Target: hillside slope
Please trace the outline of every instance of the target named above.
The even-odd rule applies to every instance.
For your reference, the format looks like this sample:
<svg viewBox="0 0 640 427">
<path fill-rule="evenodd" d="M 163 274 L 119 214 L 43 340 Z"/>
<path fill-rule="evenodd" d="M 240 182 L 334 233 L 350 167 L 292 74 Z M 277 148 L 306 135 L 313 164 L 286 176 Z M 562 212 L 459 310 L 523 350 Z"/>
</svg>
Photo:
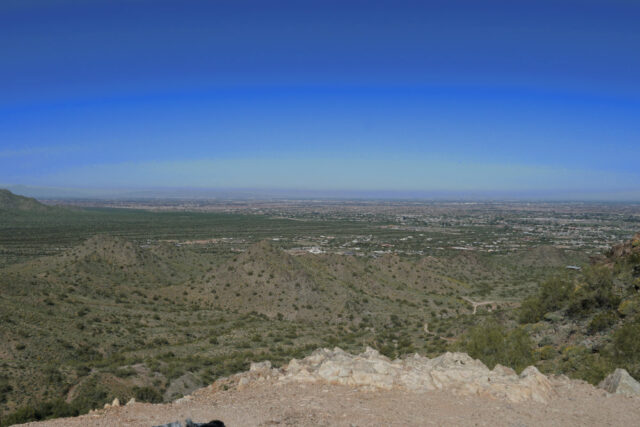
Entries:
<svg viewBox="0 0 640 427">
<path fill-rule="evenodd" d="M 353 352 L 370 346 L 391 357 L 417 352 L 432 355 L 445 351 L 487 308 L 479 309 L 477 317 L 468 302 L 492 296 L 491 310 L 505 310 L 517 302 L 523 288 L 535 286 L 535 278 L 522 279 L 532 270 L 516 269 L 476 254 L 461 254 L 452 258 L 383 256 L 369 257 L 328 254 L 292 255 L 268 241 L 258 242 L 243 252 L 218 255 L 173 242 L 130 241 L 102 233 L 56 255 L 41 257 L 3 268 L 0 275 L 0 360 L 3 375 L 0 379 L 0 408 L 6 413 L 54 405 L 60 398 L 78 413 L 117 397 L 155 401 L 171 400 L 217 378 L 248 368 L 249 361 L 264 357 L 278 363 L 307 354 L 315 348 L 339 345 Z"/>
<path fill-rule="evenodd" d="M 5 189 L 0 189 L 0 213 L 8 213 L 12 212 L 16 213 L 23 212 L 46 212 L 54 210 L 55 208 L 42 204 L 35 199 L 14 194 L 10 191 Z"/>
<path fill-rule="evenodd" d="M 613 247 L 602 256 L 594 258 L 592 264 L 573 276 L 558 277 L 543 284 L 537 295 L 524 301 L 519 313 L 520 321 L 539 344 L 540 368 L 548 372 L 561 372 L 596 384 L 615 367 L 623 367 L 636 377 L 640 376 L 640 232 L 628 241 Z"/>
</svg>

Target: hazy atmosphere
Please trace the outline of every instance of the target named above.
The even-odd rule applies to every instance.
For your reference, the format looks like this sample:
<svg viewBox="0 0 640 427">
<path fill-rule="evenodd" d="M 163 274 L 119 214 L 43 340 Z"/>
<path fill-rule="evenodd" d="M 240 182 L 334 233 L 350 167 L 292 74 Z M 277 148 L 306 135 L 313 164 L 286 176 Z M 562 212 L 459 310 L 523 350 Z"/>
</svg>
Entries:
<svg viewBox="0 0 640 427">
<path fill-rule="evenodd" d="M 640 39 L 640 5 L 632 1 L 441 2 L 325 1 L 288 2 L 212 1 L 7 1 L 0 8 L 0 184 L 95 189 L 166 188 L 289 190 L 372 195 L 377 191 L 429 197 L 438 195 L 626 200 L 640 200 L 640 55 L 636 54 Z"/>
</svg>

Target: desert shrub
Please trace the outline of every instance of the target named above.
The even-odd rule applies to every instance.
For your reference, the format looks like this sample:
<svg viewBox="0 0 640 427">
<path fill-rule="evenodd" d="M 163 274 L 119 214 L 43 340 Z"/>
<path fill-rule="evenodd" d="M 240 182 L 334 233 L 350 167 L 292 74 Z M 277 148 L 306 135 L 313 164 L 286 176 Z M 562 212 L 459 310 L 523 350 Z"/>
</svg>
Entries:
<svg viewBox="0 0 640 427">
<path fill-rule="evenodd" d="M 80 412 L 73 404 L 69 404 L 60 398 L 56 400 L 43 402 L 34 406 L 29 405 L 22 407 L 7 415 L 2 420 L 2 426 L 9 426 L 15 424 L 24 423 L 32 421 L 38 421 L 47 419 L 73 416 L 77 416 Z"/>
<path fill-rule="evenodd" d="M 611 310 L 618 309 L 620 302 L 620 298 L 615 292 L 612 273 L 609 268 L 598 266 L 591 266 L 584 269 L 580 285 L 576 287 L 567 279 L 560 277 L 553 278 L 542 284 L 536 296 L 528 298 L 523 302 L 518 314 L 520 323 L 534 323 L 541 320 L 545 314 L 551 312 L 566 308 L 568 316 L 583 318 L 598 310 Z M 606 327 L 606 318 L 599 318 L 594 327 Z"/>
<path fill-rule="evenodd" d="M 523 301 L 519 310 L 518 317 L 520 323 L 524 324 L 531 323 L 535 323 L 541 320 L 544 316 L 545 312 L 540 300 L 537 296 L 527 298 Z"/>
<path fill-rule="evenodd" d="M 102 407 L 104 404 L 113 400 L 113 397 L 103 385 L 99 383 L 97 377 L 93 377 L 86 381 L 78 388 L 77 393 L 78 397 L 72 401 L 73 408 L 80 413 L 85 413 L 92 409 Z"/>
<path fill-rule="evenodd" d="M 7 396 L 13 389 L 13 387 L 9 384 L 8 379 L 5 375 L 0 375 L 0 404 L 6 402 L 7 398 Z"/>
<path fill-rule="evenodd" d="M 614 290 L 612 272 L 605 267 L 597 267 L 593 266 L 585 270 L 584 275 L 584 280 L 581 284 L 571 296 L 567 312 L 571 317 L 583 317 L 598 309 L 616 309 L 620 303 L 620 297 L 615 294 Z"/>
<path fill-rule="evenodd" d="M 62 382 L 64 378 L 62 374 L 58 368 L 54 366 L 46 366 L 42 371 L 43 374 L 46 379 L 47 382 L 51 384 L 58 383 Z"/>
<path fill-rule="evenodd" d="M 83 361 L 95 361 L 103 359 L 103 355 L 98 351 L 94 348 L 88 345 L 83 345 L 75 349 L 76 359 Z"/>
<path fill-rule="evenodd" d="M 587 329 L 590 334 L 600 332 L 611 327 L 617 322 L 618 318 L 616 312 L 612 311 L 607 311 L 598 314 L 593 318 L 589 324 Z"/>
<path fill-rule="evenodd" d="M 640 319 L 636 318 L 633 322 L 629 322 L 617 329 L 613 336 L 613 357 L 616 363 L 624 367 L 633 375 L 637 378 L 640 374 Z"/>
<path fill-rule="evenodd" d="M 76 374 L 80 377 L 88 375 L 91 371 L 91 369 L 89 366 L 85 365 L 80 365 L 75 368 L 76 372 Z"/>
<path fill-rule="evenodd" d="M 623 316 L 631 316 L 640 314 L 640 298 L 636 296 L 636 297 L 622 301 L 618 307 L 617 311 Z"/>
<path fill-rule="evenodd" d="M 536 296 L 530 297 L 523 302 L 519 312 L 519 321 L 522 323 L 534 323 L 540 321 L 546 313 L 563 309 L 572 293 L 573 285 L 569 280 L 561 277 L 554 277 L 541 284 Z"/>
<path fill-rule="evenodd" d="M 551 345 L 546 345 L 538 349 L 539 358 L 542 360 L 550 360 L 554 358 L 557 353 L 556 349 Z"/>
<path fill-rule="evenodd" d="M 533 343 L 527 333 L 523 330 L 519 328 L 508 331 L 501 325 L 491 320 L 470 330 L 461 342 L 460 346 L 462 350 L 466 351 L 471 357 L 479 359 L 491 369 L 497 364 L 500 364 L 511 367 L 518 372 L 534 362 Z"/>
<path fill-rule="evenodd" d="M 396 351 L 395 346 L 393 343 L 387 342 L 379 346 L 377 346 L 377 350 L 383 355 L 392 359 L 396 357 Z"/>
<path fill-rule="evenodd" d="M 120 378 L 126 378 L 137 375 L 137 373 L 135 369 L 131 367 L 122 367 L 114 370 L 113 374 Z"/>
<path fill-rule="evenodd" d="M 485 363 L 489 368 L 493 368 L 499 362 L 504 346 L 505 332 L 503 327 L 494 322 L 487 322 L 484 324 L 473 328 L 466 336 L 462 344 L 463 349 L 472 357 L 479 359 Z"/>
<path fill-rule="evenodd" d="M 546 312 L 559 310 L 564 306 L 571 293 L 573 286 L 571 282 L 567 279 L 556 277 L 543 283 L 539 291 L 539 296 L 542 305 Z"/>
<path fill-rule="evenodd" d="M 598 353 L 596 353 L 582 346 L 568 346 L 563 349 L 559 363 L 558 370 L 564 374 L 572 378 L 584 380 L 592 384 L 598 384 L 608 374 L 614 369 L 609 358 Z"/>
<path fill-rule="evenodd" d="M 25 423 L 31 421 L 37 421 L 43 418 L 37 418 L 35 408 L 30 406 L 26 406 L 20 408 L 9 414 L 3 417 L 1 421 L 1 426 L 12 426 L 10 425 Z"/>
<path fill-rule="evenodd" d="M 503 357 L 500 363 L 513 368 L 519 372 L 534 362 L 533 343 L 527 332 L 520 328 L 517 328 L 510 331 L 505 337 L 505 347 L 503 351 Z"/>
<path fill-rule="evenodd" d="M 153 403 L 159 403 L 163 401 L 163 397 L 161 393 L 156 389 L 148 386 L 140 387 L 137 386 L 133 388 L 133 395 L 137 401 Z"/>
<path fill-rule="evenodd" d="M 414 353 L 415 351 L 411 337 L 406 334 L 402 334 L 397 341 L 397 349 L 398 355 Z"/>
</svg>

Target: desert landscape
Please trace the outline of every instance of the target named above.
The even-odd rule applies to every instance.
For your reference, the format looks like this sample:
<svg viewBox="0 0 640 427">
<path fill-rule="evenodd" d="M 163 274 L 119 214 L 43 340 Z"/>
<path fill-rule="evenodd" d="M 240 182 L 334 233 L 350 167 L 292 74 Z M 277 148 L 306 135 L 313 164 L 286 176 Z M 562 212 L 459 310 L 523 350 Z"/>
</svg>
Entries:
<svg viewBox="0 0 640 427">
<path fill-rule="evenodd" d="M 144 427 L 325 426 L 631 426 L 640 424 L 640 59 L 640 2 L 625 0 L 483 1 L 349 0 L 1 0 L 0 5 L 0 426 L 137 426 Z"/>
</svg>

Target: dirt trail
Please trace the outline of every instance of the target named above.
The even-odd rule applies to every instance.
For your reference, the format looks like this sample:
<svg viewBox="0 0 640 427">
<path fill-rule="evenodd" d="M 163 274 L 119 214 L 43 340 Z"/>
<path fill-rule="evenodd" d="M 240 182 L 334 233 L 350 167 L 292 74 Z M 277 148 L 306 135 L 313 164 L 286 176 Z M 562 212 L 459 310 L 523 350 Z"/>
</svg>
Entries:
<svg viewBox="0 0 640 427">
<path fill-rule="evenodd" d="M 494 305 L 498 303 L 498 301 L 482 301 L 478 302 L 474 301 L 467 297 L 462 297 L 462 299 L 471 304 L 473 308 L 473 313 L 471 314 L 476 314 L 477 310 L 478 307 L 486 305 Z"/>
<path fill-rule="evenodd" d="M 329 426 L 440 426 L 444 425 L 471 426 L 624 426 L 638 425 L 640 417 L 640 399 L 608 394 L 587 384 L 576 382 L 556 386 L 557 398 L 548 404 L 532 402 L 518 403 L 478 396 L 456 396 L 444 391 L 416 392 L 396 389 L 387 391 L 362 391 L 352 387 L 327 384 L 282 383 L 275 380 L 250 385 L 244 388 L 233 388 L 226 391 L 214 386 L 199 390 L 187 398 L 168 404 L 136 404 L 103 410 L 82 417 L 53 420 L 28 425 L 40 427 L 121 426 L 151 426 L 189 418 L 198 423 L 220 418 L 228 426 Z"/>
</svg>

